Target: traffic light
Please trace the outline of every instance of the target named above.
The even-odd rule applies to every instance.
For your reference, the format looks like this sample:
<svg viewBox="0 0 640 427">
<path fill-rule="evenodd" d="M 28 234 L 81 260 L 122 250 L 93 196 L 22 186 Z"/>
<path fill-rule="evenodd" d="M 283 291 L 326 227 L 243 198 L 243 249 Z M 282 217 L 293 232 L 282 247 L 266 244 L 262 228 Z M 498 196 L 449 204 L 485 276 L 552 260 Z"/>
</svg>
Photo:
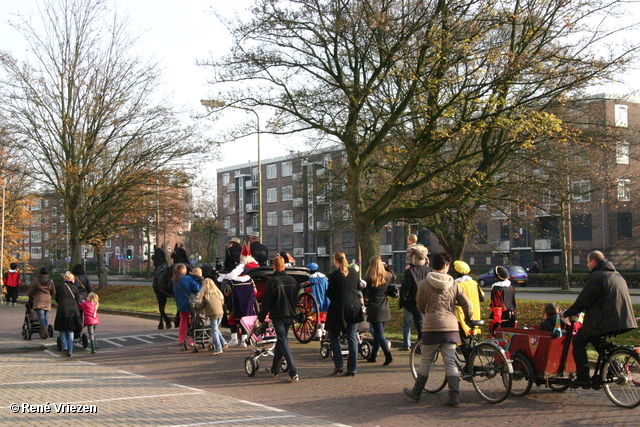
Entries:
<svg viewBox="0 0 640 427">
<path fill-rule="evenodd" d="M 132 250 L 130 249 L 126 249 L 126 258 L 127 260 L 131 260 L 133 256 Z"/>
</svg>

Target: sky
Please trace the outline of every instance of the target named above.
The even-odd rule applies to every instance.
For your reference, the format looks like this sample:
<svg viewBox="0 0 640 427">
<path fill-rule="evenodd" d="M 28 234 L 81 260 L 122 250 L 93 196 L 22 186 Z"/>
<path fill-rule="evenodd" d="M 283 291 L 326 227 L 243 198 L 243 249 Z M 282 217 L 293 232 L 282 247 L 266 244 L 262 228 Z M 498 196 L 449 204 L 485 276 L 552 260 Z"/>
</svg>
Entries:
<svg viewBox="0 0 640 427">
<path fill-rule="evenodd" d="M 200 99 L 214 99 L 216 90 L 206 84 L 208 69 L 194 65 L 197 60 L 223 55 L 230 47 L 230 37 L 212 14 L 213 8 L 228 18 L 236 13 L 245 14 L 251 0 L 112 0 L 119 11 L 130 15 L 131 31 L 142 32 L 141 49 L 159 60 L 164 72 L 165 90 L 172 93 L 175 104 L 201 114 L 206 113 L 206 109 L 200 105 Z M 37 11 L 37 0 L 0 0 L 0 51 L 9 51 L 19 59 L 27 47 L 19 35 L 7 22 L 16 18 L 10 15 L 17 12 L 27 15 Z M 221 151 L 221 160 L 213 162 L 205 168 L 210 176 L 214 176 L 215 169 L 257 160 L 257 137 L 253 135 L 225 145 Z M 296 140 L 277 140 L 264 133 L 261 137 L 261 156 L 265 159 L 286 155 Z M 636 70 L 625 76 L 627 82 L 613 86 L 593 88 L 593 93 L 627 93 L 640 90 L 640 73 Z M 231 109 L 220 122 L 210 124 L 216 129 L 228 122 L 254 121 L 256 117 L 252 113 Z M 637 3 L 632 8 L 638 14 L 630 12 L 629 16 L 640 18 L 640 8 Z M 261 121 L 265 122 L 265 117 L 261 115 Z"/>
</svg>

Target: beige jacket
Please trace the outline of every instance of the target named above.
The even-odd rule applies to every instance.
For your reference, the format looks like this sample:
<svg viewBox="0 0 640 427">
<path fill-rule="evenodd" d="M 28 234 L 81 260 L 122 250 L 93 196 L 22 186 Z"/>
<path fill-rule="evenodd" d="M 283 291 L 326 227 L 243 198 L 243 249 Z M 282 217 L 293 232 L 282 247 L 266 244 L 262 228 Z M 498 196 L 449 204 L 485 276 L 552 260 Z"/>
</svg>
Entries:
<svg viewBox="0 0 640 427">
<path fill-rule="evenodd" d="M 412 244 L 407 247 L 406 264 L 409 265 L 428 265 L 427 263 L 428 249 L 424 246 L 420 244 Z"/>
<path fill-rule="evenodd" d="M 223 317 L 223 308 L 224 298 L 222 293 L 217 286 L 213 286 L 213 297 L 211 302 L 204 298 L 200 301 L 196 301 L 195 308 L 199 310 L 204 310 L 207 316 L 212 319 L 217 319 Z"/>
<path fill-rule="evenodd" d="M 422 332 L 450 332 L 459 330 L 458 323 L 456 316 L 456 303 L 460 305 L 467 318 L 473 318 L 473 310 L 470 302 L 461 289 L 451 276 L 447 274 L 436 272 L 430 272 L 425 279 L 419 283 L 416 298 L 418 310 L 425 315 L 423 323 Z"/>
</svg>

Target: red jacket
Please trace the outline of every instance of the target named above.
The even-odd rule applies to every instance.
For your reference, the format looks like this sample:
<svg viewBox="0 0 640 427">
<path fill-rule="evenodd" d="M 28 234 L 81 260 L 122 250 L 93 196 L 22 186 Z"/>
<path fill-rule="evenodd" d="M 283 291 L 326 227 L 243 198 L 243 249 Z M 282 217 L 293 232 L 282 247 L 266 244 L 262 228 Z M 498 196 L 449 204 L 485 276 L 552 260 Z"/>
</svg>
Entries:
<svg viewBox="0 0 640 427">
<path fill-rule="evenodd" d="M 10 287 L 17 287 L 21 285 L 21 280 L 19 271 L 15 270 L 8 270 L 4 275 L 4 279 L 3 284 Z"/>
<path fill-rule="evenodd" d="M 78 304 L 80 309 L 84 312 L 84 325 L 96 325 L 100 324 L 100 323 L 97 311 L 96 303 L 93 301 L 85 301 Z"/>
</svg>

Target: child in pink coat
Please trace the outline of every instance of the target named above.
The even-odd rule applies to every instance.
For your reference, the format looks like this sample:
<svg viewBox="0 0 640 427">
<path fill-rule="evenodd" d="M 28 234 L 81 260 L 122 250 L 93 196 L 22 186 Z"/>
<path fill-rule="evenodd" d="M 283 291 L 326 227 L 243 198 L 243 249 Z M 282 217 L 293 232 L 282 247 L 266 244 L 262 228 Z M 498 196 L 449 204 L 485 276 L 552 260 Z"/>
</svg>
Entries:
<svg viewBox="0 0 640 427">
<path fill-rule="evenodd" d="M 91 354 L 95 353 L 97 348 L 95 338 L 95 327 L 100 323 L 97 311 L 99 303 L 99 296 L 92 292 L 88 294 L 86 301 L 79 303 L 80 308 L 84 314 L 84 326 L 87 327 L 89 334 L 91 349 Z"/>
</svg>

